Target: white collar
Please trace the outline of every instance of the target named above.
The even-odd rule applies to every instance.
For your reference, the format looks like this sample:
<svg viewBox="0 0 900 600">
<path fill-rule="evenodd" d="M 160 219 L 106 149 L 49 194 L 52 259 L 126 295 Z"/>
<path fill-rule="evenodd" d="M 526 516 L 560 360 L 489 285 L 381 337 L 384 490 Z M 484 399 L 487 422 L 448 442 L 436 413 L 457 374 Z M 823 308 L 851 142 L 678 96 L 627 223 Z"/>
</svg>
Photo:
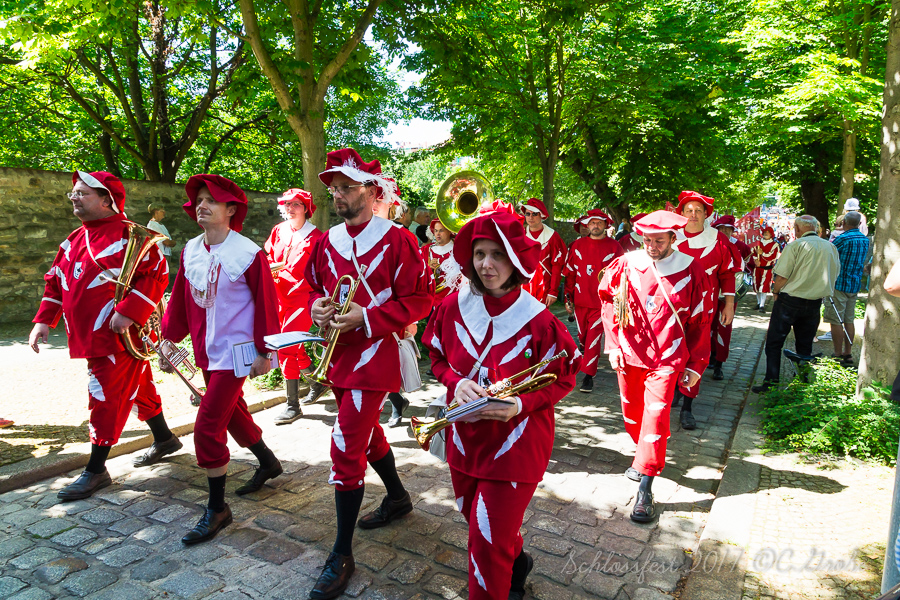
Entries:
<svg viewBox="0 0 900 600">
<path fill-rule="evenodd" d="M 680 252 L 676 250 L 669 256 L 658 261 L 653 261 L 645 250 L 635 250 L 625 255 L 628 266 L 643 272 L 655 262 L 657 272 L 662 276 L 670 276 L 687 269 L 693 260 L 689 255 Z"/>
<path fill-rule="evenodd" d="M 291 241 L 301 242 L 307 239 L 316 228 L 311 221 L 307 220 L 302 227 L 298 230 L 292 232 L 292 236 Z M 287 227 L 291 227 L 289 223 Z"/>
<path fill-rule="evenodd" d="M 231 282 L 237 281 L 252 263 L 260 249 L 253 241 L 230 229 L 224 242 L 217 246 L 212 252 L 205 247 L 203 233 L 192 239 L 186 244 L 184 252 L 184 263 L 185 275 L 192 287 L 202 292 L 206 291 L 207 286 L 208 274 L 212 264 L 220 265 Z"/>
<path fill-rule="evenodd" d="M 454 244 L 452 238 L 448 243 L 442 246 L 437 246 L 433 245 L 429 248 L 435 254 L 441 256 L 447 254 L 452 251 Z"/>
<path fill-rule="evenodd" d="M 543 229 L 540 234 L 536 238 L 529 236 L 530 239 L 533 239 L 540 243 L 544 247 L 550 240 L 555 232 L 556 231 L 544 224 L 542 224 Z M 529 230 L 529 234 L 531 233 Z"/>
<path fill-rule="evenodd" d="M 631 232 L 630 234 L 633 239 L 637 242 L 641 244 L 643 243 L 643 236 L 641 235 L 636 232 Z"/>
<path fill-rule="evenodd" d="M 493 346 L 499 345 L 509 339 L 517 333 L 532 319 L 547 308 L 525 290 L 521 290 L 519 298 L 501 314 L 495 317 L 490 316 L 485 306 L 483 297 L 472 293 L 470 286 L 461 286 L 458 295 L 458 304 L 462 318 L 466 328 L 478 345 L 483 343 L 489 325 L 493 321 Z"/>
<path fill-rule="evenodd" d="M 728 238 L 730 243 L 735 244 L 738 242 L 737 238 L 732 236 Z"/>
<path fill-rule="evenodd" d="M 680 243 L 687 239 L 688 247 L 694 249 L 711 247 L 716 243 L 719 233 L 717 229 L 705 225 L 704 230 L 697 235 L 689 238 L 685 234 L 684 229 L 680 229 L 676 232 L 676 236 Z"/>
<path fill-rule="evenodd" d="M 346 223 L 339 224 L 331 228 L 328 233 L 330 243 L 345 260 L 350 261 L 353 253 L 354 243 L 356 248 L 356 256 L 361 257 L 370 251 L 385 235 L 393 226 L 392 222 L 374 215 L 362 231 L 353 239 L 347 231 Z"/>
</svg>

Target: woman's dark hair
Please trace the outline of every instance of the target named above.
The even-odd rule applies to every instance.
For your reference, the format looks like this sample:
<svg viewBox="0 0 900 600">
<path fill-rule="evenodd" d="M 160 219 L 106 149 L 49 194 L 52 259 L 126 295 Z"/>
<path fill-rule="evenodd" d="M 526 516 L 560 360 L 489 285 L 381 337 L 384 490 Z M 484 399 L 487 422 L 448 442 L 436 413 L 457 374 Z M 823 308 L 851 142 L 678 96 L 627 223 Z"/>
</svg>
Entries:
<svg viewBox="0 0 900 600">
<path fill-rule="evenodd" d="M 518 286 L 525 284 L 528 281 L 514 268 L 510 276 L 500 288 L 504 290 L 511 290 Z M 472 276 L 470 280 L 470 286 L 475 291 L 476 295 L 485 295 L 489 293 L 475 270 L 473 261 L 470 265 Z"/>
</svg>

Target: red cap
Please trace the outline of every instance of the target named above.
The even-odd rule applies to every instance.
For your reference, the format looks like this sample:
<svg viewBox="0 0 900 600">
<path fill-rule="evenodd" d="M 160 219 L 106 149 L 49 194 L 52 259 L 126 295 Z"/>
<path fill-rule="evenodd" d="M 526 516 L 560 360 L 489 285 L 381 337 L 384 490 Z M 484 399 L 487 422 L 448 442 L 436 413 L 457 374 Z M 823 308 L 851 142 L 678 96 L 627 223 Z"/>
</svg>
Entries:
<svg viewBox="0 0 900 600">
<path fill-rule="evenodd" d="M 678 198 L 678 206 L 675 211 L 679 214 L 682 214 L 684 206 L 687 202 L 693 201 L 697 201 L 701 203 L 706 207 L 707 215 L 712 213 L 714 203 L 714 199 L 703 195 L 693 191 L 682 191 Z"/>
<path fill-rule="evenodd" d="M 299 201 L 305 205 L 306 209 L 306 217 L 308 218 L 312 216 L 316 209 L 311 193 L 302 189 L 293 188 L 284 192 L 281 197 L 278 198 L 278 204 L 282 205 L 288 202 Z"/>
<path fill-rule="evenodd" d="M 609 216 L 600 209 L 591 209 L 583 216 L 579 218 L 579 222 L 585 226 L 591 219 L 601 219 L 605 221 L 608 226 L 611 220 Z"/>
<path fill-rule="evenodd" d="M 388 194 L 392 201 L 392 205 L 397 206 L 402 205 L 401 196 L 401 192 L 399 186 L 393 178 L 385 177 L 386 181 L 394 185 L 395 189 L 392 195 L 389 190 Z M 383 200 L 385 196 L 385 189 L 380 185 L 378 185 L 376 197 L 379 200 Z"/>
<path fill-rule="evenodd" d="M 774 230 L 771 226 L 767 226 L 762 229 L 761 234 L 766 232 L 767 231 L 768 231 L 774 239 L 776 235 Z"/>
<path fill-rule="evenodd" d="M 72 181 L 73 185 L 80 180 L 93 189 L 102 189 L 108 192 L 112 200 L 111 208 L 117 213 L 123 213 L 126 194 L 122 182 L 114 175 L 108 172 L 95 172 L 75 171 L 72 176 Z"/>
<path fill-rule="evenodd" d="M 454 260 L 461 266 L 464 274 L 468 279 L 473 279 L 473 245 L 477 239 L 490 239 L 504 248 L 514 267 L 526 280 L 531 280 L 538 265 L 541 249 L 541 244 L 527 236 L 523 225 L 515 215 L 501 210 L 482 216 L 476 217 L 464 225 L 458 233 L 454 242 L 453 253 Z"/>
<path fill-rule="evenodd" d="M 658 210 L 645 216 L 633 223 L 634 228 L 637 233 L 641 235 L 650 235 L 668 232 L 674 233 L 678 230 L 684 228 L 687 222 L 687 218 L 679 214 L 664 210 Z"/>
<path fill-rule="evenodd" d="M 633 225 L 637 220 L 639 220 L 644 217 L 647 216 L 647 213 L 639 213 L 631 217 L 630 221 Z"/>
<path fill-rule="evenodd" d="M 712 222 L 712 227 L 716 228 L 721 227 L 727 227 L 736 228 L 736 221 L 734 216 L 730 215 L 723 215 Z"/>
<path fill-rule="evenodd" d="M 215 202 L 238 202 L 237 210 L 231 218 L 229 226 L 234 231 L 239 233 L 242 229 L 242 225 L 247 213 L 248 203 L 246 195 L 240 187 L 232 181 L 219 175 L 209 174 L 198 174 L 189 178 L 185 186 L 189 201 L 182 206 L 192 220 L 197 221 L 195 201 L 200 188 L 207 187 Z"/>
<path fill-rule="evenodd" d="M 319 178 L 326 186 L 330 186 L 334 173 L 341 173 L 353 180 L 362 183 L 374 183 L 379 189 L 378 199 L 386 197 L 392 205 L 399 203 L 399 191 L 395 180 L 383 174 L 380 162 L 376 159 L 369 162 L 363 161 L 357 150 L 350 148 L 345 148 L 327 153 L 326 170 L 319 174 Z"/>
<path fill-rule="evenodd" d="M 543 202 L 535 198 L 530 198 L 525 202 L 518 205 L 523 215 L 526 209 L 531 209 L 529 210 L 540 212 L 542 220 L 548 218 L 549 216 L 548 210 Z"/>
<path fill-rule="evenodd" d="M 483 205 L 479 208 L 478 214 L 481 216 L 490 215 L 496 213 L 505 213 L 514 216 L 520 223 L 524 223 L 524 218 L 521 214 L 517 212 L 512 204 L 499 200 L 494 200 L 491 204 Z"/>
<path fill-rule="evenodd" d="M 574 229 L 576 233 L 581 234 L 581 222 L 585 217 L 584 215 L 577 217 L 573 224 L 573 229 Z"/>
</svg>

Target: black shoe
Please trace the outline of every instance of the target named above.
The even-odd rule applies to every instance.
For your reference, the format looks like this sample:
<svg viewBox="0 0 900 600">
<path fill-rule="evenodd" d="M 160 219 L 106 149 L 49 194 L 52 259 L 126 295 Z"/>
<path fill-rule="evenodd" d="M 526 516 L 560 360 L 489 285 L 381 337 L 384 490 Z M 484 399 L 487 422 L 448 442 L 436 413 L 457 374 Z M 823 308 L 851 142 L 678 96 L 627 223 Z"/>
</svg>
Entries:
<svg viewBox="0 0 900 600">
<path fill-rule="evenodd" d="M 722 363 L 717 362 L 714 367 L 712 378 L 714 380 L 724 380 L 724 375 L 722 371 Z"/>
<path fill-rule="evenodd" d="M 761 306 L 760 308 L 759 306 L 759 312 L 764 313 L 766 313 L 766 308 L 765 306 Z"/>
<path fill-rule="evenodd" d="M 183 444 L 173 433 L 171 438 L 164 442 L 154 442 L 144 454 L 133 461 L 133 467 L 141 467 L 153 465 L 166 456 L 174 453 L 182 449 Z"/>
<path fill-rule="evenodd" d="M 593 376 L 585 375 L 582 381 L 580 388 L 580 392 L 588 393 L 592 392 L 593 388 Z"/>
<path fill-rule="evenodd" d="M 513 577 L 511 581 L 511 588 L 508 596 L 508 600 L 523 600 L 525 595 L 525 589 L 524 589 L 527 577 L 533 569 L 534 563 L 533 557 L 523 550 L 522 552 L 526 558 L 526 566 L 523 574 L 519 574 L 513 573 Z"/>
<path fill-rule="evenodd" d="M 320 383 L 315 382 L 311 382 L 309 391 L 305 397 L 299 402 L 304 405 L 315 403 L 324 393 L 328 391 L 328 387 Z"/>
<path fill-rule="evenodd" d="M 683 429 L 688 430 L 695 430 L 697 426 L 696 421 L 694 417 L 690 411 L 682 410 L 680 414 L 680 422 Z"/>
<path fill-rule="evenodd" d="M 633 481 L 637 482 L 641 481 L 642 474 L 637 470 L 633 467 L 629 467 L 624 473 L 627 478 Z"/>
<path fill-rule="evenodd" d="M 83 471 L 81 475 L 73 482 L 58 492 L 57 497 L 64 501 L 68 501 L 82 499 L 90 497 L 96 491 L 111 485 L 111 478 L 106 468 L 103 473 L 95 474 L 88 471 Z"/>
<path fill-rule="evenodd" d="M 401 517 L 409 513 L 414 509 L 408 492 L 403 499 L 395 501 L 386 496 L 378 508 L 359 519 L 358 526 L 362 529 L 374 529 L 387 525 L 392 521 Z"/>
<path fill-rule="evenodd" d="M 434 377 L 434 374 L 431 368 L 430 368 L 426 371 L 426 375 L 433 377 Z"/>
<path fill-rule="evenodd" d="M 191 545 L 209 540 L 215 537 L 219 531 L 231 524 L 233 520 L 232 512 L 228 504 L 225 504 L 225 509 L 217 513 L 212 509 L 207 507 L 204 514 L 200 519 L 195 527 L 182 538 L 182 542 L 187 545 Z"/>
<path fill-rule="evenodd" d="M 277 477 L 283 473 L 281 462 L 276 460 L 275 464 L 268 468 L 258 467 L 255 472 L 252 478 L 234 492 L 238 495 L 244 495 L 258 491 L 262 488 L 266 481 Z"/>
<path fill-rule="evenodd" d="M 657 517 L 657 513 L 652 493 L 642 491 L 638 490 L 634 507 L 630 516 L 631 520 L 641 523 L 647 523 L 652 521 Z"/>
<path fill-rule="evenodd" d="M 343 556 L 331 551 L 326 561 L 325 565 L 314 587 L 309 594 L 309 600 L 327 600 L 341 595 L 348 585 L 351 577 L 355 570 L 355 563 L 352 556 Z"/>
<path fill-rule="evenodd" d="M 762 384 L 752 387 L 751 390 L 754 393 L 759 394 L 764 393 L 776 386 L 772 383 L 764 380 Z"/>
<path fill-rule="evenodd" d="M 671 408 L 676 408 L 680 406 L 681 402 L 684 397 L 683 393 L 676 387 Z"/>
<path fill-rule="evenodd" d="M 401 407 L 399 412 L 397 412 L 397 408 L 392 405 L 392 414 L 387 423 L 389 428 L 394 428 L 400 426 L 402 420 L 403 412 L 409 407 L 410 403 L 406 398 L 403 398 L 403 403 Z"/>
</svg>

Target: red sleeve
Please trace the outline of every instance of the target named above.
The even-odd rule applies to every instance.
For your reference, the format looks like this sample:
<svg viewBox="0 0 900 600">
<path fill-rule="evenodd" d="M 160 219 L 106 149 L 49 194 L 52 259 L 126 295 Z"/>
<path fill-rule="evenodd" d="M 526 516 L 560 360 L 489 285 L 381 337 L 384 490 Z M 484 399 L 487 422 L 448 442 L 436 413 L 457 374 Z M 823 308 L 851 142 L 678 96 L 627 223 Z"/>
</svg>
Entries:
<svg viewBox="0 0 900 600">
<path fill-rule="evenodd" d="M 312 311 L 312 306 L 315 301 L 325 296 L 325 291 L 317 275 L 320 265 L 325 264 L 322 262 L 323 246 L 327 237 L 327 233 L 320 236 L 316 241 L 310 253 L 310 258 L 306 266 L 305 273 L 305 278 L 308 285 L 312 288 L 309 294 L 308 303 L 308 310 Z"/>
<path fill-rule="evenodd" d="M 131 282 L 132 289 L 126 293 L 123 299 L 115 308 L 117 312 L 141 325 L 145 324 L 157 305 L 161 301 L 169 280 L 168 263 L 155 243 L 150 248 L 145 257 L 138 265 L 136 272 Z"/>
<path fill-rule="evenodd" d="M 422 343 L 428 349 L 434 375 L 437 380 L 447 388 L 448 392 L 447 402 L 450 402 L 458 384 L 464 377 L 459 375 L 451 368 L 443 350 L 444 346 L 440 339 L 439 329 L 443 321 L 447 306 L 455 302 L 455 295 L 452 301 L 446 300 L 439 305 L 435 313 L 428 323 L 422 337 Z"/>
<path fill-rule="evenodd" d="M 258 353 L 263 354 L 270 352 L 264 340 L 265 336 L 279 333 L 280 329 L 278 319 L 278 305 L 275 284 L 264 251 L 260 251 L 245 272 L 246 280 L 254 300 L 254 340 Z"/>
<path fill-rule="evenodd" d="M 277 226 L 272 229 L 270 235 L 265 243 L 264 248 L 268 261 L 270 264 L 274 263 L 274 248 L 275 246 Z"/>
<path fill-rule="evenodd" d="M 183 250 L 179 260 L 179 266 L 172 291 L 162 320 L 161 331 L 164 338 L 176 343 L 180 342 L 190 334 L 186 303 L 186 294 L 189 293 L 183 267 Z"/>
<path fill-rule="evenodd" d="M 56 273 L 58 265 L 65 252 L 60 248 L 48 272 L 44 275 L 45 287 L 44 293 L 38 310 L 32 322 L 46 324 L 53 328 L 56 327 L 63 313 L 62 298 L 62 291 L 59 278 Z"/>
<path fill-rule="evenodd" d="M 395 247 L 398 253 L 397 262 L 413 265 L 414 276 L 400 277 L 394 280 L 392 298 L 381 305 L 365 309 L 370 334 L 372 338 L 379 338 L 397 332 L 427 316 L 433 305 L 433 284 L 418 247 L 409 236 L 401 234 Z"/>
<path fill-rule="evenodd" d="M 565 243 L 557 232 L 550 239 L 551 259 L 551 272 L 550 285 L 548 289 L 550 295 L 554 295 L 558 294 L 562 278 L 562 273 L 566 258 L 567 249 Z"/>
<path fill-rule="evenodd" d="M 721 233 L 717 243 L 722 249 L 723 258 L 720 263 L 718 271 L 718 277 L 720 290 L 723 295 L 735 295 L 735 274 L 741 271 L 742 261 L 738 250 L 735 245 L 730 243 Z"/>
<path fill-rule="evenodd" d="M 573 250 L 575 245 L 573 241 L 573 245 L 569 247 L 565 260 L 561 275 L 565 277 L 564 296 L 565 300 L 572 302 L 574 301 L 574 295 L 576 279 L 576 269 L 574 263 L 574 254 Z"/>
<path fill-rule="evenodd" d="M 702 376 L 709 363 L 711 348 L 711 341 L 710 328 L 712 312 L 707 302 L 718 302 L 715 298 L 709 299 L 704 296 L 704 285 L 692 283 L 705 281 L 705 273 L 696 261 L 691 264 L 692 274 L 691 312 L 684 324 L 686 341 L 689 352 L 689 357 L 686 368 Z M 734 288 L 734 279 L 732 275 L 732 292 Z"/>
<path fill-rule="evenodd" d="M 617 292 L 621 278 L 624 274 L 625 260 L 617 257 L 608 267 L 600 281 L 598 292 L 602 304 L 601 315 L 605 335 L 604 352 L 608 354 L 614 350 L 621 350 L 617 331 L 617 325 L 614 320 L 614 297 Z"/>
<path fill-rule="evenodd" d="M 556 354 L 563 350 L 568 351 L 568 356 L 557 360 L 547 365 L 541 374 L 550 373 L 555 373 L 558 377 L 553 383 L 536 391 L 519 395 L 522 407 L 521 413 L 528 413 L 551 408 L 575 388 L 576 376 L 581 366 L 581 357 L 570 333 L 556 317 L 551 317 L 552 321 L 549 327 L 543 329 L 538 350 L 541 361 L 550 353 Z"/>
</svg>

